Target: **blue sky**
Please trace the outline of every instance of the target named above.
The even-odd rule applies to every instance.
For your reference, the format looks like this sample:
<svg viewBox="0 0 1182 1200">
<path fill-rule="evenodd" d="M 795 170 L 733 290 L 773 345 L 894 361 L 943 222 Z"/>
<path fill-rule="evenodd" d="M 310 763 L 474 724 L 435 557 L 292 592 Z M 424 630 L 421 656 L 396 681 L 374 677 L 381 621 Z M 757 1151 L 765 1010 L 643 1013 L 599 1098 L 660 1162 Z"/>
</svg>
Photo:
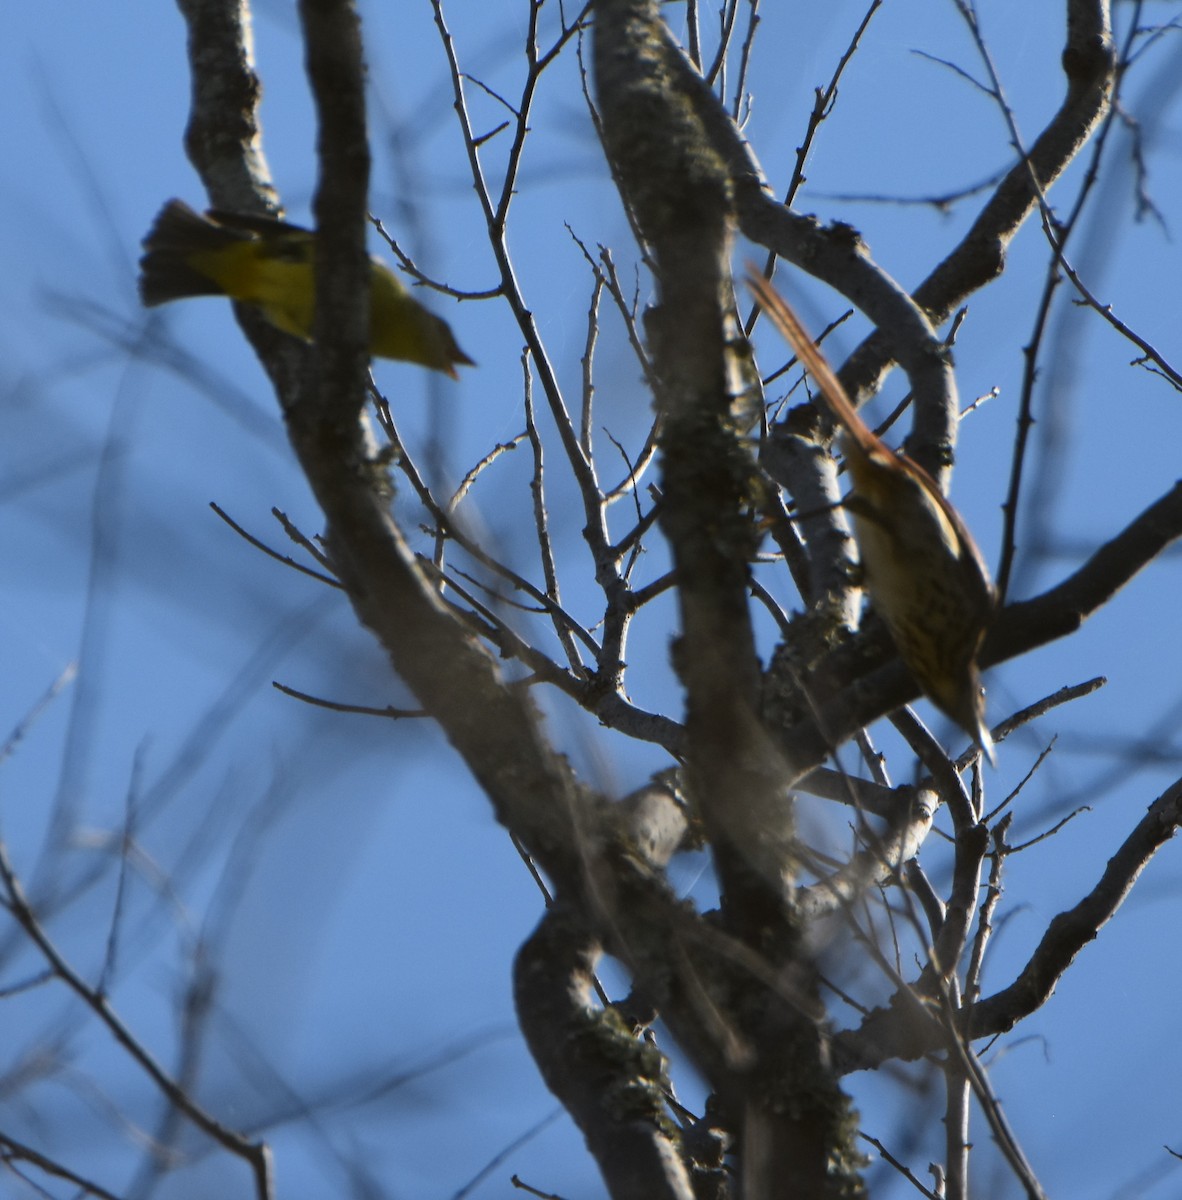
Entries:
<svg viewBox="0 0 1182 1200">
<path fill-rule="evenodd" d="M 143 815 L 142 857 L 127 879 L 113 1003 L 168 1067 L 175 1066 L 176 1003 L 203 937 L 218 975 L 217 1005 L 198 1094 L 222 1119 L 248 1127 L 273 1116 L 286 1087 L 313 1101 L 379 1078 L 411 1076 L 371 1105 L 328 1107 L 321 1138 L 294 1124 L 273 1132 L 281 1197 L 343 1194 L 343 1158 L 362 1160 L 386 1196 L 447 1197 L 555 1108 L 514 1031 L 508 966 L 541 911 L 537 892 L 465 771 L 430 727 L 328 714 L 276 694 L 270 681 L 361 704 L 409 702 L 338 596 L 260 556 L 209 513 L 209 501 L 285 552 L 272 505 L 313 534 L 318 516 L 291 462 L 267 385 L 223 302 L 209 300 L 144 314 L 134 296 L 137 244 L 164 199 L 204 200 L 180 143 L 189 95 L 182 20 L 171 5 L 133 0 L 114 21 L 103 7 L 17 6 L 0 49 L 0 111 L 7 113 L 0 164 L 0 405 L 0 528 L 6 567 L 0 598 L 0 737 L 72 662 L 81 671 L 1 768 L 0 831 L 34 894 L 51 898 L 110 862 L 130 795 Z M 1108 687 L 1008 742 L 988 787 L 999 800 L 1057 734 L 1052 760 L 1017 801 L 1017 833 L 1028 837 L 1087 794 L 1094 806 L 1056 838 L 1012 860 L 988 984 L 1006 983 L 1052 916 L 1090 890 L 1115 846 L 1178 770 L 1182 581 L 1176 555 L 1153 565 L 1077 636 L 989 674 L 992 720 L 1066 684 L 1106 674 Z M 1182 1143 L 1175 1099 L 1182 1058 L 1172 1016 L 1179 903 L 1177 847 L 1166 847 L 1098 943 L 1084 952 L 1046 1008 L 990 1054 L 998 1093 L 1049 1191 L 1082 1199 L 1177 1195 L 1176 1166 L 1159 1148 Z M 929 54 L 980 72 L 951 2 L 899 0 L 878 13 L 811 159 L 801 209 L 858 225 L 881 265 L 910 286 L 957 240 L 981 202 L 971 198 L 950 212 L 839 199 L 852 193 L 915 197 L 967 187 L 1008 162 L 1007 133 L 993 105 Z M 1127 365 L 1135 352 L 1063 292 L 1040 379 L 1036 467 L 1046 498 L 1020 529 L 1024 547 L 1041 524 L 1054 534 L 1050 553 L 1023 561 L 1016 592 L 1029 595 L 1060 576 L 1177 479 L 1182 411 L 1170 387 Z M 427 3 L 364 7 L 374 90 L 374 210 L 432 273 L 467 291 L 489 288 L 495 277 L 456 128 L 443 59 Z M 590 281 L 567 228 L 631 261 L 626 228 L 587 119 L 572 58 L 545 79 L 509 235 L 520 275 L 564 384 L 577 386 Z M 1134 221 L 1128 138 L 1122 133 L 1075 257 L 1097 293 L 1177 364 L 1180 326 L 1178 38 L 1165 37 L 1132 78 L 1128 105 L 1147 135 L 1149 189 L 1167 222 Z M 54 1034 L 70 1070 L 28 1086 L 27 1107 L 0 1101 L 0 1131 L 31 1137 L 119 1191 L 135 1160 L 85 1078 L 151 1128 L 159 1111 L 147 1081 L 50 985 L 7 1000 L 0 1072 Z M 1000 390 L 966 425 L 953 496 L 994 563 L 1023 363 L 1048 253 L 1034 223 L 1016 241 L 1006 277 L 973 300 L 955 352 L 964 398 Z M 503 305 L 433 300 L 479 365 L 456 384 L 395 363 L 377 367 L 409 446 L 453 481 L 493 443 L 521 432 L 520 337 Z M 825 85 L 863 10 L 846 1 L 767 10 L 752 73 L 757 100 L 747 133 L 777 188 L 786 185 L 815 87 Z M 305 219 L 314 183 L 313 133 L 292 6 L 272 1 L 255 16 L 266 155 L 293 220 Z M 1060 100 L 1061 6 L 985 4 L 985 29 L 1023 133 L 1033 134 Z M 464 66 L 507 96 L 518 86 L 523 13 L 465 0 L 447 8 Z M 504 1196 L 509 1172 L 569 1198 L 602 1194 L 576 1132 L 560 1118 L 515 1154 L 474 1195 Z M 550 701 L 548 727 L 595 783 L 621 795 L 665 762 Z M 538 575 L 523 527 L 524 454 L 488 472 L 469 513 L 522 569 Z M 107 869 L 48 923 L 84 975 L 98 971 L 116 902 L 117 873 Z M 606 328 L 600 354 L 599 421 L 624 441 L 643 437 L 648 405 L 617 328 Z M 667 662 L 670 631 L 657 616 L 639 626 L 629 652 L 637 700 L 679 715 Z M 160 1185 L 159 1196 L 248 1195 L 245 1171 L 193 1138 L 194 1163 Z M 578 581 L 586 566 L 577 511 L 555 533 L 572 605 L 592 611 Z M 866 1130 L 891 1141 L 895 1110 L 880 1081 L 854 1078 Z M 1117 757 L 1112 740 L 1156 730 L 1164 762 Z M 832 294 L 799 284 L 813 328 L 843 310 Z M 33 973 L 36 959 L 7 942 L 0 987 Z M 73 819 L 63 843 L 52 842 L 49 816 L 63 797 Z M 476 124 L 491 129 L 503 110 L 472 89 Z M 982 1124 L 981 1183 L 993 1169 Z M 765 368 L 780 364 L 780 348 L 764 343 Z M 1079 169 L 1053 197 L 1066 206 Z M 989 1195 L 1016 1194 L 1003 1174 Z"/>
</svg>

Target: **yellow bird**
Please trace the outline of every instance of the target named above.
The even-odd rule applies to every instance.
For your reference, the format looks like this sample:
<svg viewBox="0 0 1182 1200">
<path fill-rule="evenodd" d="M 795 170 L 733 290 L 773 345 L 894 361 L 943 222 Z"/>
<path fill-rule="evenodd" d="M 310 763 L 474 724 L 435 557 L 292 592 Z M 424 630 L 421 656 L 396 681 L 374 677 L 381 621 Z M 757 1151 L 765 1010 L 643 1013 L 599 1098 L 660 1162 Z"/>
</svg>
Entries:
<svg viewBox="0 0 1182 1200">
<path fill-rule="evenodd" d="M 313 232 L 277 219 L 212 210 L 204 216 L 175 198 L 165 204 L 143 242 L 145 253 L 141 259 L 140 294 L 143 304 L 149 307 L 188 297 L 220 294 L 257 307 L 272 325 L 305 340 L 311 340 L 315 291 L 314 268 L 316 238 Z M 475 365 L 457 343 L 448 324 L 422 306 L 384 263 L 371 257 L 370 296 L 371 355 L 416 363 L 457 378 L 456 365 Z"/>
</svg>

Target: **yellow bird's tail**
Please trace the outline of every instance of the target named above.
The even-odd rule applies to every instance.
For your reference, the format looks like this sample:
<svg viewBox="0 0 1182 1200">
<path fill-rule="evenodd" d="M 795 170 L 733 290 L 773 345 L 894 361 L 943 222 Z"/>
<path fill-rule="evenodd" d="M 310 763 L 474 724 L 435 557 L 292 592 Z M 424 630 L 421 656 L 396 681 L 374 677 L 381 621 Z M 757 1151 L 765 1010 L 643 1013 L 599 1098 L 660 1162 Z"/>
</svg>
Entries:
<svg viewBox="0 0 1182 1200">
<path fill-rule="evenodd" d="M 214 223 L 196 212 L 181 200 L 173 199 L 164 206 L 143 242 L 145 252 L 140 262 L 141 271 L 139 285 L 142 303 L 149 307 L 188 297 L 226 294 L 223 285 L 195 268 L 191 261 L 194 253 L 220 252 L 237 243 L 250 240 L 251 235 Z"/>
</svg>

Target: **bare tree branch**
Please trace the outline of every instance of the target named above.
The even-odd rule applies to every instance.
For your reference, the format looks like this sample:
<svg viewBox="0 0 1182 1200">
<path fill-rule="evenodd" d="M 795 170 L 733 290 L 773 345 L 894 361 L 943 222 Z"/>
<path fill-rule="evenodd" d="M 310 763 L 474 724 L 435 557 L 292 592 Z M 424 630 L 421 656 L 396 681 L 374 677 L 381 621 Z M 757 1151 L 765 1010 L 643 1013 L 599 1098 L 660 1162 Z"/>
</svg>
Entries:
<svg viewBox="0 0 1182 1200">
<path fill-rule="evenodd" d="M 571 912 L 552 908 L 518 953 L 514 969 L 515 1004 L 524 1035 L 547 1084 L 580 1127 L 614 1200 L 694 1200 L 694 1189 L 666 1111 L 664 1065 L 660 1051 L 637 1039 L 616 1013 L 598 1007 L 593 1000 L 593 980 L 598 948 L 591 932 Z"/>
<path fill-rule="evenodd" d="M 1109 862 L 1096 887 L 1073 908 L 1054 918 L 1028 963 L 1011 985 L 966 1009 L 966 1033 L 972 1041 L 1006 1032 L 1047 1001 L 1071 962 L 1113 916 L 1154 854 L 1172 837 L 1182 823 L 1182 782 L 1172 785 L 1152 805 Z M 947 1044 L 940 1023 L 908 989 L 895 995 L 889 1008 L 871 1012 L 857 1029 L 835 1035 L 835 1056 L 842 1072 L 869 1069 L 891 1058 L 914 1059 Z"/>
</svg>

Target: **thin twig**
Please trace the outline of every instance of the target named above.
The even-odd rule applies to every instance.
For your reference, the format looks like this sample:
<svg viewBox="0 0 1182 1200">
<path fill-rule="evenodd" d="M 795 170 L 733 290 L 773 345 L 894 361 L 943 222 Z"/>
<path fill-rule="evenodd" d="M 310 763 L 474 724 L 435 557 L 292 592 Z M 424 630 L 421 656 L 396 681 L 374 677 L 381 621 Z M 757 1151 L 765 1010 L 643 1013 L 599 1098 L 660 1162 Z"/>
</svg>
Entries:
<svg viewBox="0 0 1182 1200">
<path fill-rule="evenodd" d="M 299 572 L 335 588 L 342 588 L 340 582 L 335 578 L 297 562 L 289 556 L 278 552 L 247 531 L 235 521 L 215 502 L 211 501 L 209 505 L 213 512 L 246 541 L 269 557 Z M 286 517 L 277 509 L 272 509 L 273 515 L 284 524 L 285 529 L 291 530 Z M 322 559 L 323 555 L 317 552 L 317 557 Z"/>
<path fill-rule="evenodd" d="M 182 1112 L 195 1125 L 225 1149 L 247 1162 L 253 1171 L 260 1200 L 268 1200 L 273 1194 L 270 1151 L 265 1142 L 252 1140 L 220 1123 L 195 1102 L 190 1095 L 175 1082 L 136 1038 L 114 1011 L 106 997 L 86 983 L 69 964 L 53 943 L 30 907 L 4 845 L 0 841 L 0 879 L 7 894 L 9 911 L 37 948 L 58 978 L 70 988 L 107 1028 L 115 1039 L 141 1067 L 168 1102 Z"/>
<path fill-rule="evenodd" d="M 377 707 L 345 703 L 315 696 L 276 681 L 272 681 L 272 687 L 283 694 L 312 706 L 342 713 L 376 716 L 393 719 L 423 718 L 428 715 L 423 709 L 404 709 L 393 706 Z"/>
<path fill-rule="evenodd" d="M 944 1200 L 941 1196 L 927 1188 L 911 1171 L 907 1166 L 890 1153 L 879 1139 L 860 1130 L 858 1136 L 874 1147 L 885 1161 L 911 1183 L 914 1188 L 927 1200 Z"/>
<path fill-rule="evenodd" d="M 543 444 L 536 425 L 533 401 L 533 382 L 528 348 L 521 355 L 526 433 L 533 455 L 533 471 L 530 486 L 534 519 L 535 535 L 545 583 L 545 594 L 551 605 L 551 625 L 567 658 L 568 664 L 572 671 L 580 674 L 584 669 L 584 664 L 573 639 L 569 620 L 558 619 L 557 614 L 563 610 L 557 570 L 549 528 L 549 516 L 545 488 L 545 464 Z"/>
<path fill-rule="evenodd" d="M 45 713 L 55 700 L 73 681 L 77 673 L 77 663 L 69 663 L 14 727 L 0 747 L 0 763 L 6 761 L 16 750 L 39 718 Z"/>
<path fill-rule="evenodd" d="M 14 1139 L 6 1134 L 0 1133 L 0 1157 L 10 1168 L 13 1161 L 23 1161 L 52 1176 L 64 1180 L 81 1189 L 84 1194 L 96 1197 L 100 1200 L 124 1200 L 121 1196 L 109 1191 L 93 1181 L 72 1171 L 29 1146 Z"/>
<path fill-rule="evenodd" d="M 447 512 L 454 512 L 466 497 L 480 475 L 504 454 L 515 450 L 528 435 L 524 431 L 505 442 L 498 443 L 470 468 L 461 480 L 447 504 Z"/>
</svg>

